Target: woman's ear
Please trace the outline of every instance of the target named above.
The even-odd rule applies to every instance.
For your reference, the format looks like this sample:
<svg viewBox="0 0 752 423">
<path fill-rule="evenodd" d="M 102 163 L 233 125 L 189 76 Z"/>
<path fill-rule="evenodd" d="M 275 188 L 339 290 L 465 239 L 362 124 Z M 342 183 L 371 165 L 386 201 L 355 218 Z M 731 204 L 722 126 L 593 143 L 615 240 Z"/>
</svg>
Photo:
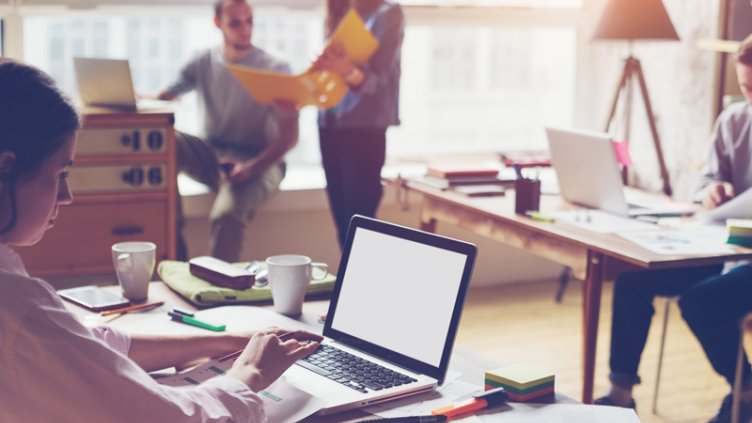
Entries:
<svg viewBox="0 0 752 423">
<path fill-rule="evenodd" d="M 13 167 L 15 163 L 15 153 L 8 151 L 2 151 L 0 154 L 0 190 L 4 187 L 7 175 L 9 174 Z"/>
</svg>

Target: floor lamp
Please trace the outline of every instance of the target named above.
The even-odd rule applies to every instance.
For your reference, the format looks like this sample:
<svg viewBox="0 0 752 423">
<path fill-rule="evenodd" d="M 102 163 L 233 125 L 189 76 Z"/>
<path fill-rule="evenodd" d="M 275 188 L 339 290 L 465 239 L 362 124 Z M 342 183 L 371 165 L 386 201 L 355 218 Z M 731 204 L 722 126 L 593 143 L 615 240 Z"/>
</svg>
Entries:
<svg viewBox="0 0 752 423">
<path fill-rule="evenodd" d="M 614 119 L 620 97 L 624 96 L 625 124 L 625 140 L 629 142 L 634 89 L 635 80 L 642 96 L 658 162 L 663 185 L 663 191 L 667 196 L 672 194 L 671 184 L 654 118 L 653 111 L 644 75 L 640 61 L 632 55 L 632 45 L 633 41 L 656 40 L 679 40 L 677 33 L 661 0 L 609 0 L 593 37 L 594 40 L 605 41 L 628 41 L 630 46 L 630 52 L 624 63 L 622 74 L 614 95 L 605 129 L 608 132 Z M 627 170 L 625 166 L 622 170 L 625 184 L 627 181 Z"/>
</svg>

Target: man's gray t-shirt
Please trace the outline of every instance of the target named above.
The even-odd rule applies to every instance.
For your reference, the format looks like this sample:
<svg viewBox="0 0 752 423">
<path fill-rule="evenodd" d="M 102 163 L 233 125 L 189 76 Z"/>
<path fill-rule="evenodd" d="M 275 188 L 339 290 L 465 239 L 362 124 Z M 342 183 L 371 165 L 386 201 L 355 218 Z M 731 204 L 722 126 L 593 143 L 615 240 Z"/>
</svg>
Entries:
<svg viewBox="0 0 752 423">
<path fill-rule="evenodd" d="M 752 105 L 746 102 L 741 102 L 727 107 L 716 121 L 707 158 L 695 197 L 697 201 L 701 201 L 703 196 L 705 187 L 710 183 L 716 181 L 722 181 L 732 183 L 736 196 L 752 187 L 752 167 L 749 162 L 752 155 Z"/>
<path fill-rule="evenodd" d="M 200 135 L 212 145 L 235 149 L 253 155 L 259 154 L 278 134 L 278 113 L 274 107 L 257 103 L 243 88 L 225 67 L 226 62 L 222 48 L 218 47 L 201 52 L 185 65 L 176 81 L 165 91 L 175 97 L 195 89 L 198 94 L 199 109 L 203 116 L 204 133 Z M 286 73 L 290 73 L 290 67 L 286 63 L 275 58 L 257 47 L 252 47 L 251 52 L 245 60 L 233 64 Z"/>
</svg>

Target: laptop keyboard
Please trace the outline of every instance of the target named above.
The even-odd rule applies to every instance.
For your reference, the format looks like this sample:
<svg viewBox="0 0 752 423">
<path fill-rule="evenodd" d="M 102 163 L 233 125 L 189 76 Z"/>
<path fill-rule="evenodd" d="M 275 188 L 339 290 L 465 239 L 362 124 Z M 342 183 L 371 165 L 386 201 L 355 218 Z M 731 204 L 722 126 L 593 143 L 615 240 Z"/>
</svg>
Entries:
<svg viewBox="0 0 752 423">
<path fill-rule="evenodd" d="M 403 385 L 417 381 L 417 380 L 331 346 L 323 345 L 312 354 L 298 361 L 298 365 L 328 378 L 357 391 L 364 393 L 368 390 L 377 391 L 387 388 Z"/>
</svg>

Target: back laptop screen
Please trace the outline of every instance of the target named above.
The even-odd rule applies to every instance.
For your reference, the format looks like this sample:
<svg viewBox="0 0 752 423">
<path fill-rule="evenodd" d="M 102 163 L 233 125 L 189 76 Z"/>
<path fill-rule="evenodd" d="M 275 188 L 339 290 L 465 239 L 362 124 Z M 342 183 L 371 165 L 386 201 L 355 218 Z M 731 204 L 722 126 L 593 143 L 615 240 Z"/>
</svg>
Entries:
<svg viewBox="0 0 752 423">
<path fill-rule="evenodd" d="M 467 259 L 467 255 L 357 227 L 355 233 L 331 328 L 433 366 L 439 366 Z"/>
</svg>

